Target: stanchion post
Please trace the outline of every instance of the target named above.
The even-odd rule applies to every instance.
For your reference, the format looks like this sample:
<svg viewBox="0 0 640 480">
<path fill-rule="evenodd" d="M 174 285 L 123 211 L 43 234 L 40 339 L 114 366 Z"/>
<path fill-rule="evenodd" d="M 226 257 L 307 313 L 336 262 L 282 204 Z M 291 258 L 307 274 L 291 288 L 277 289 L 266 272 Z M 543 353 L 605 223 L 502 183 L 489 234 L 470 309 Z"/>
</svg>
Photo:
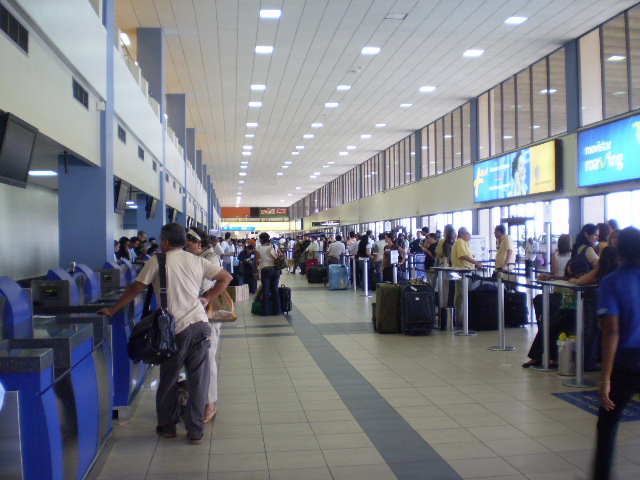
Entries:
<svg viewBox="0 0 640 480">
<path fill-rule="evenodd" d="M 416 262 L 415 258 L 416 258 L 415 254 L 409 256 L 409 257 L 411 264 L 411 280 L 416 280 L 417 276 Z"/>
<path fill-rule="evenodd" d="M 393 267 L 393 283 L 396 284 L 398 283 L 398 271 L 397 264 L 394 264 Z"/>
<path fill-rule="evenodd" d="M 357 261 L 355 257 L 356 256 L 352 257 L 351 256 L 352 260 L 351 265 L 352 263 L 352 280 L 353 290 L 355 291 L 357 290 L 356 269 L 356 263 Z"/>
<path fill-rule="evenodd" d="M 543 284 L 543 314 L 542 318 L 543 326 L 543 348 L 542 365 L 539 367 L 532 367 L 539 371 L 553 371 L 550 367 L 550 328 L 549 324 L 550 320 L 550 285 L 546 284 Z"/>
<path fill-rule="evenodd" d="M 442 270 L 438 270 L 437 273 L 437 280 L 439 306 L 441 310 L 445 305 L 444 303 L 443 286 L 444 278 Z M 440 311 L 438 314 L 440 315 Z"/>
<path fill-rule="evenodd" d="M 234 261 L 235 257 L 231 257 L 230 268 L 230 273 L 233 274 L 234 272 Z"/>
<path fill-rule="evenodd" d="M 369 284 L 368 280 L 369 276 L 369 259 L 367 256 L 364 260 L 363 271 L 363 282 L 364 292 L 363 296 L 368 297 L 372 297 L 369 293 Z"/>
<path fill-rule="evenodd" d="M 512 351 L 516 348 L 512 346 L 506 346 L 505 318 L 504 317 L 504 295 L 503 280 L 500 273 L 498 273 L 497 280 L 498 311 L 499 342 L 499 346 L 488 347 L 491 351 Z"/>
<path fill-rule="evenodd" d="M 462 276 L 461 282 L 462 282 L 463 295 L 462 302 L 463 328 L 463 330 L 456 332 L 456 335 L 461 336 L 474 336 L 478 334 L 475 332 L 469 331 L 469 327 L 468 322 L 469 318 L 468 311 L 468 275 L 464 272 L 459 272 Z"/>
<path fill-rule="evenodd" d="M 583 314 L 584 310 L 583 305 L 583 292 L 580 290 L 575 290 L 576 296 L 576 351 L 575 370 L 576 374 L 575 378 L 564 381 L 563 385 L 571 387 L 592 387 L 596 385 L 596 382 L 586 381 L 584 375 L 584 323 Z"/>
</svg>

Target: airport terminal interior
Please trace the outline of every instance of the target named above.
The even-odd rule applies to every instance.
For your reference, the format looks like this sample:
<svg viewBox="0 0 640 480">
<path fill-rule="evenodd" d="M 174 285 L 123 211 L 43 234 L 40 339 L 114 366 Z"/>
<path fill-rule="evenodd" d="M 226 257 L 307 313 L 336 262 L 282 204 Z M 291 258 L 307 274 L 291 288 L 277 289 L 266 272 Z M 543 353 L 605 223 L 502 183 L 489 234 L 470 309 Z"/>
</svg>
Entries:
<svg viewBox="0 0 640 480">
<path fill-rule="evenodd" d="M 631 0 L 0 0 L 0 445 L 0 480 L 182 480 L 268 480 L 589 479 L 592 475 L 599 404 L 599 324 L 592 306 L 597 284 L 574 289 L 569 337 L 548 334 L 551 312 L 537 302 L 555 287 L 537 275 L 551 273 L 564 234 L 579 242 L 589 224 L 598 229 L 600 246 L 612 243 L 617 229 L 640 225 L 640 4 Z M 98 313 L 116 302 L 152 257 L 163 225 L 174 222 L 215 239 L 229 237 L 239 245 L 269 233 L 290 261 L 278 281 L 290 289 L 292 307 L 282 314 L 261 316 L 247 275 L 235 273 L 229 290 L 238 319 L 222 324 L 217 351 L 218 414 L 205 424 L 202 442 L 191 442 L 181 425 L 174 439 L 155 433 L 160 366 L 130 360 L 127 342 L 146 310 L 160 303 L 144 292 L 111 317 Z M 347 242 L 351 232 L 410 242 L 422 231 L 446 233 L 449 224 L 485 268 L 476 276 L 439 258 L 431 274 L 425 272 L 426 253 L 418 246 L 399 268 L 392 254 L 359 263 L 344 255 L 323 271 L 328 255 L 299 252 L 295 238 Z M 612 478 L 640 478 L 640 402 L 630 403 L 617 433 Z M 432 298 L 407 321 L 410 300 L 399 300 L 392 330 L 381 334 L 384 289 L 414 288 L 415 299 Z M 501 225 L 514 242 L 507 273 L 492 280 L 498 246 L 493 229 Z M 426 335 L 408 335 L 404 325 L 427 317 Z M 528 359 L 530 346 L 540 339 L 554 354 Z M 231 249 L 224 268 L 248 268 Z M 294 255 L 306 273 L 291 272 Z"/>
</svg>

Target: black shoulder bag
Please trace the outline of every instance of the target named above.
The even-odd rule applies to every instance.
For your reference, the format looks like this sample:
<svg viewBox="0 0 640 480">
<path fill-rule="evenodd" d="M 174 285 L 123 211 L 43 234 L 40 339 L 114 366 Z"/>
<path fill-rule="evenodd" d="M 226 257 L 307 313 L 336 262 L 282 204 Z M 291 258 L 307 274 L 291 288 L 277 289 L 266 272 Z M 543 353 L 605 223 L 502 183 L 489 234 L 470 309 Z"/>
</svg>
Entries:
<svg viewBox="0 0 640 480">
<path fill-rule="evenodd" d="M 175 330 L 175 319 L 167 310 L 166 256 L 166 254 L 157 254 L 159 267 L 160 289 L 160 307 L 144 318 L 133 328 L 128 341 L 128 356 L 135 362 L 141 362 L 149 364 L 159 364 L 178 353 Z"/>
</svg>

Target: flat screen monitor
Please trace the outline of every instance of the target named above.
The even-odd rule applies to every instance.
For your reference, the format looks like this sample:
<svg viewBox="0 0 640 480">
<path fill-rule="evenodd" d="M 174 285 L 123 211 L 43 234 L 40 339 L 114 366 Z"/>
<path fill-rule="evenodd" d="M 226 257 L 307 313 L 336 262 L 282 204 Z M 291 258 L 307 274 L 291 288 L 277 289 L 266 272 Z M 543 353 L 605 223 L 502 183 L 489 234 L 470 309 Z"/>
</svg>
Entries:
<svg viewBox="0 0 640 480">
<path fill-rule="evenodd" d="M 636 115 L 578 132 L 578 187 L 587 187 L 596 185 L 640 179 L 640 115 Z"/>
<path fill-rule="evenodd" d="M 156 198 L 149 196 L 147 197 L 146 206 L 146 215 L 148 220 L 154 220 L 155 218 L 156 209 L 158 201 Z"/>
<path fill-rule="evenodd" d="M 474 171 L 473 187 L 474 191 L 474 199 L 476 203 L 556 191 L 562 189 L 561 158 L 560 142 L 553 140 L 532 147 L 526 148 L 497 157 L 475 163 L 473 167 Z"/>
<path fill-rule="evenodd" d="M 114 183 L 114 212 L 120 214 L 124 214 L 126 206 L 126 202 L 128 197 L 128 185 L 121 180 L 116 180 Z"/>
<path fill-rule="evenodd" d="M 0 116 L 0 182 L 22 188 L 26 188 L 29 169 L 33 154 L 36 137 L 39 130 L 10 113 L 5 113 Z"/>
</svg>

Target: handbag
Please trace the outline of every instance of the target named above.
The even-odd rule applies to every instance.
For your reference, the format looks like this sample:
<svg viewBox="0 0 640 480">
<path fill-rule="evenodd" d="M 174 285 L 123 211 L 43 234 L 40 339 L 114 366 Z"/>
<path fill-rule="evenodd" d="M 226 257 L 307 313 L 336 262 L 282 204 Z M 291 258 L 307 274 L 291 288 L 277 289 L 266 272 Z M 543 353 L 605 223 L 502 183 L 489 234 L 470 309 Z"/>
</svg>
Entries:
<svg viewBox="0 0 640 480">
<path fill-rule="evenodd" d="M 158 259 L 160 284 L 160 307 L 144 318 L 132 329 L 128 342 L 127 351 L 129 358 L 135 362 L 141 362 L 149 364 L 159 364 L 178 353 L 175 329 L 175 319 L 167 310 L 166 260 L 166 254 L 156 254 Z"/>
<path fill-rule="evenodd" d="M 235 315 L 234 308 L 234 303 L 231 297 L 227 291 L 223 291 L 219 296 L 215 298 L 208 304 L 206 309 L 209 320 L 213 322 L 232 322 L 239 318 Z"/>
<path fill-rule="evenodd" d="M 287 268 L 287 264 L 286 260 L 282 254 L 274 247 L 274 268 L 281 271 Z"/>
</svg>

